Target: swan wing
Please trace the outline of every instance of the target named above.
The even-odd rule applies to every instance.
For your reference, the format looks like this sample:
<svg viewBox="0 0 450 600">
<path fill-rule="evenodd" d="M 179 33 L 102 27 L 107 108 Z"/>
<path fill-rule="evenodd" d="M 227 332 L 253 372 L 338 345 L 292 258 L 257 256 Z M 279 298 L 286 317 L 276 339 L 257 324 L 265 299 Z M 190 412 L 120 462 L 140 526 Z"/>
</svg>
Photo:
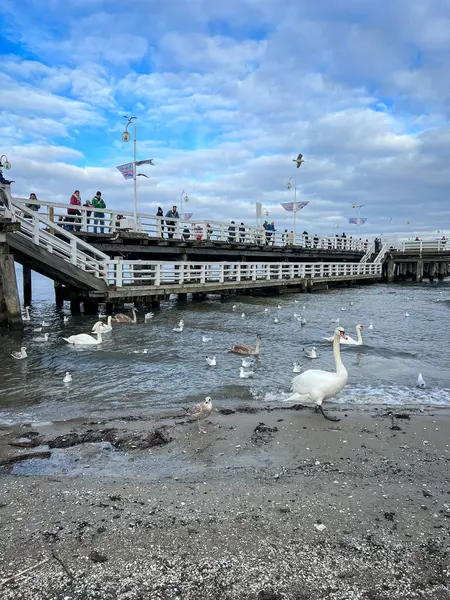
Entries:
<svg viewBox="0 0 450 600">
<path fill-rule="evenodd" d="M 302 396 L 308 396 L 313 402 L 322 401 L 332 397 L 342 390 L 346 383 L 349 375 L 345 369 L 339 373 L 312 369 L 304 372 L 295 377 L 292 382 L 292 391 Z"/>
</svg>

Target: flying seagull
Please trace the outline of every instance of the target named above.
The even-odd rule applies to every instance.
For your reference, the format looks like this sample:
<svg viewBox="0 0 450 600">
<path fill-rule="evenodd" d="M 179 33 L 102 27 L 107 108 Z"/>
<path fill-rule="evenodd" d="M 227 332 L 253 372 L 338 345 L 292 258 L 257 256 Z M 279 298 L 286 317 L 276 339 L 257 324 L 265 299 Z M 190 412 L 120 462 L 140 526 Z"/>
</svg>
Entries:
<svg viewBox="0 0 450 600">
<path fill-rule="evenodd" d="M 147 178 L 149 178 L 149 176 L 145 174 L 141 173 L 137 173 L 136 177 L 137 176 L 141 176 Z"/>
<path fill-rule="evenodd" d="M 299 168 L 303 162 L 306 162 L 303 159 L 303 154 L 299 153 L 297 159 L 292 159 L 294 160 L 292 161 L 297 163 L 297 168 Z"/>
</svg>

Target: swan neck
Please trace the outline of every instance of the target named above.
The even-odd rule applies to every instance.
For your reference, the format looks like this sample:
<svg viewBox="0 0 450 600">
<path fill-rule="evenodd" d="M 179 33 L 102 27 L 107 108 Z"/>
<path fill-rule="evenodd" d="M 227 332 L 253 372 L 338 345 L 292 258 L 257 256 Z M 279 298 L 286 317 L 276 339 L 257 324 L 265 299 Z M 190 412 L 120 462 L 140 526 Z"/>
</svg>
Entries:
<svg viewBox="0 0 450 600">
<path fill-rule="evenodd" d="M 334 358 L 336 366 L 336 372 L 338 373 L 342 371 L 346 371 L 345 367 L 342 362 L 341 360 L 340 345 L 340 338 L 335 336 L 333 340 L 333 350 Z"/>
<path fill-rule="evenodd" d="M 360 328 L 356 328 L 357 335 L 357 339 L 360 344 L 362 344 L 362 336 Z"/>
</svg>

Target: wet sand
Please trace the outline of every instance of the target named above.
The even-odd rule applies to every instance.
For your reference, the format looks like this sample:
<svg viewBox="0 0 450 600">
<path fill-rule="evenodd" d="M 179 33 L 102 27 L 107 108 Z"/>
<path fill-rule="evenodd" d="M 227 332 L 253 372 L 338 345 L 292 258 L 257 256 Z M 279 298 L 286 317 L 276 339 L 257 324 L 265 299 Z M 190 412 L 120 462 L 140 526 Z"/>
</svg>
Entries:
<svg viewBox="0 0 450 600">
<path fill-rule="evenodd" d="M 128 432 L 138 441 L 156 428 L 163 428 L 171 442 L 142 449 L 127 444 L 121 451 L 107 442 L 51 449 L 51 459 L 21 462 L 12 467 L 0 467 L 0 581 L 50 556 L 48 563 L 0 587 L 0 599 L 123 599 L 319 600 L 450 599 L 450 410 L 435 408 L 398 410 L 411 418 L 390 419 L 387 407 L 356 410 L 333 406 L 330 412 L 343 418 L 338 424 L 329 422 L 308 410 L 264 410 L 223 415 L 216 412 L 202 425 L 208 433 L 199 433 L 197 425 L 172 416 L 155 422 L 142 420 L 80 421 L 61 424 L 27 424 L 21 427 L 0 429 L 0 459 L 37 449 L 17 449 L 7 444 L 26 435 L 48 441 L 71 433 L 118 431 L 122 437 Z M 69 575 L 52 553 L 66 565 Z"/>
</svg>

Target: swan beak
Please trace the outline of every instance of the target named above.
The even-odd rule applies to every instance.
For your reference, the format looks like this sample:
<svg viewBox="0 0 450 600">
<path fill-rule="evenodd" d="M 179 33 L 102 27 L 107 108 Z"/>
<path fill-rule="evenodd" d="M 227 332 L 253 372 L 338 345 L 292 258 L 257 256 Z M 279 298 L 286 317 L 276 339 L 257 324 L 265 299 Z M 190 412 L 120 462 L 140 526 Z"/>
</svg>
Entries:
<svg viewBox="0 0 450 600">
<path fill-rule="evenodd" d="M 340 337 L 341 337 L 346 340 L 348 339 L 348 335 L 347 337 L 344 332 L 340 332 Z"/>
</svg>

